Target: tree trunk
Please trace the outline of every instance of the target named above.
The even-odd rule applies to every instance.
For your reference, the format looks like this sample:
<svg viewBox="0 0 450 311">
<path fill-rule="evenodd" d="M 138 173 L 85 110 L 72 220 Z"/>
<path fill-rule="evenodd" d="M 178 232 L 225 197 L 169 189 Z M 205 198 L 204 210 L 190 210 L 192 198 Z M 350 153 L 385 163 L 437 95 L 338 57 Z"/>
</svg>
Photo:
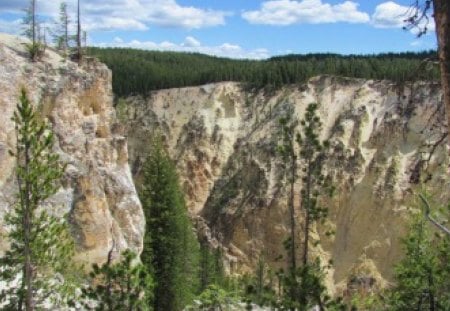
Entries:
<svg viewBox="0 0 450 311">
<path fill-rule="evenodd" d="M 26 311 L 30 311 L 34 310 L 33 293 L 33 269 L 32 264 L 31 241 L 31 227 L 32 225 L 31 220 L 32 216 L 31 187 L 29 180 L 25 180 L 24 213 L 23 221 L 24 237 L 24 269 L 25 275 L 24 275 L 26 291 L 25 292 L 25 307 Z M 27 142 L 25 148 L 25 168 L 27 172 L 27 176 L 31 175 L 29 172 L 30 166 L 30 148 Z"/>
<path fill-rule="evenodd" d="M 444 102 L 447 118 L 447 125 L 450 130 L 450 42 L 450 2 L 447 0 L 433 0 L 434 10 L 434 18 L 436 26 L 436 32 L 438 44 L 438 50 L 441 74 L 441 81 L 444 97 Z M 450 142 L 450 134 L 448 137 Z"/>
<path fill-rule="evenodd" d="M 32 0 L 31 6 L 32 5 L 31 9 L 32 19 L 32 26 L 31 24 L 32 30 L 32 44 L 35 45 L 36 41 L 36 11 L 35 13 L 36 5 L 35 0 Z"/>
<path fill-rule="evenodd" d="M 289 205 L 290 213 L 291 238 L 290 248 L 291 254 L 290 253 L 291 259 L 290 257 L 291 264 L 291 268 L 295 273 L 296 267 L 296 238 L 295 240 L 296 230 L 295 212 L 294 205 L 294 189 L 296 169 L 296 159 L 294 154 L 291 154 L 291 184 Z"/>
<path fill-rule="evenodd" d="M 307 171 L 308 169 L 306 184 L 306 193 L 303 204 L 302 204 L 304 209 L 305 215 L 304 241 L 303 258 L 303 266 L 306 266 L 308 262 L 309 237 L 310 217 L 310 206 L 311 184 L 311 161 L 309 158 L 308 162 Z"/>
<path fill-rule="evenodd" d="M 289 202 L 290 216 L 291 235 L 290 248 L 290 261 L 292 281 L 296 278 L 296 271 L 297 267 L 296 258 L 296 224 L 294 204 L 294 190 L 296 170 L 296 156 L 292 150 L 291 157 L 291 185 Z M 296 301 L 297 297 L 297 286 L 291 285 L 290 292 L 290 297 L 292 301 Z M 291 311 L 295 309 L 291 308 Z M 293 145 L 292 148 L 293 151 Z"/>
<path fill-rule="evenodd" d="M 77 51 L 78 63 L 80 63 L 82 58 L 81 45 L 81 31 L 80 12 L 80 0 L 78 0 L 77 19 Z"/>
</svg>

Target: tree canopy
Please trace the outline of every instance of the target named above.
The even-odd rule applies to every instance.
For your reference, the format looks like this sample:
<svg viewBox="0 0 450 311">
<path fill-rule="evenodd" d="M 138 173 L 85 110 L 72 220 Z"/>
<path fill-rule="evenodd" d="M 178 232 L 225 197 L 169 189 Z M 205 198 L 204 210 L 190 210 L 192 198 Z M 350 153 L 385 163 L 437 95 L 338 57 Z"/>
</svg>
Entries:
<svg viewBox="0 0 450 311">
<path fill-rule="evenodd" d="M 354 55 L 322 54 L 291 55 L 274 57 L 266 60 L 241 60 L 222 58 L 193 53 L 149 51 L 121 48 L 90 48 L 88 53 L 99 58 L 103 62 L 113 71 L 113 90 L 117 96 L 140 95 L 148 95 L 150 91 L 160 89 L 200 85 L 214 82 L 229 81 L 244 82 L 251 88 L 278 87 L 286 84 L 303 83 L 313 76 L 324 74 L 371 79 L 384 79 L 400 82 L 419 80 L 439 80 L 439 68 L 435 66 L 425 66 L 424 60 L 436 58 L 436 51 L 431 51 L 416 53 L 411 52 L 403 53 L 390 53 L 374 55 Z"/>
</svg>

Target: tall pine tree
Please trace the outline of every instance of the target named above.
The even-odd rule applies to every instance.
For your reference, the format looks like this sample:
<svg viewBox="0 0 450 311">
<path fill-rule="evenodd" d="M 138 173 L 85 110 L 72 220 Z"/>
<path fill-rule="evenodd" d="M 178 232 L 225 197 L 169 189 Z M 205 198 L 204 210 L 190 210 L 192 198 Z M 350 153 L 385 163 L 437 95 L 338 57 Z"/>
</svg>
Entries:
<svg viewBox="0 0 450 311">
<path fill-rule="evenodd" d="M 152 144 L 151 152 L 144 165 L 144 175 L 141 195 L 146 221 L 146 234 L 144 238 L 144 249 L 141 256 L 143 264 L 147 266 L 153 274 L 155 282 L 154 299 L 154 309 L 158 311 L 173 310 L 180 310 L 192 300 L 198 288 L 198 243 L 195 237 L 187 212 L 182 192 L 180 188 L 175 166 L 162 145 L 161 139 L 155 138 Z"/>
<path fill-rule="evenodd" d="M 333 189 L 329 180 L 322 172 L 323 163 L 326 158 L 325 151 L 329 143 L 320 141 L 319 136 L 321 128 L 321 121 L 317 113 L 318 104 L 313 103 L 307 106 L 304 119 L 300 123 L 302 130 L 300 134 L 296 132 L 297 122 L 292 117 L 293 112 L 289 111 L 288 116 L 280 120 L 282 139 L 280 149 L 288 168 L 290 185 L 289 214 L 291 229 L 290 236 L 285 245 L 290 256 L 288 273 L 284 277 L 284 291 L 283 306 L 292 310 L 307 310 L 317 305 L 321 311 L 329 307 L 340 307 L 339 302 L 332 301 L 326 293 L 326 289 L 323 283 L 324 271 L 318 258 L 310 258 L 309 250 L 311 242 L 311 231 L 315 223 L 324 221 L 327 216 L 327 209 L 319 205 L 319 196 Z M 296 258 L 297 248 L 297 218 L 293 203 L 294 197 L 294 183 L 299 176 L 302 180 L 301 199 L 300 205 L 303 216 L 302 230 L 303 238 L 301 258 L 301 265 L 298 265 Z M 294 148 L 294 139 L 298 143 L 300 151 L 298 155 Z M 301 174 L 297 177 L 297 167 L 301 168 Z"/>
<path fill-rule="evenodd" d="M 13 118 L 16 125 L 17 145 L 12 155 L 16 157 L 17 163 L 16 173 L 18 188 L 17 201 L 5 218 L 6 225 L 10 227 L 9 238 L 11 244 L 10 248 L 0 260 L 0 280 L 6 283 L 6 287 L 0 294 L 0 306 L 7 310 L 31 310 L 40 309 L 44 304 L 53 303 L 62 307 L 66 296 L 74 293 L 74 288 L 70 287 L 69 281 L 59 281 L 57 276 L 62 275 L 66 272 L 74 252 L 74 244 L 67 227 L 67 222 L 50 215 L 43 206 L 44 202 L 57 191 L 59 180 L 63 173 L 63 169 L 59 162 L 59 157 L 52 152 L 54 137 L 48 126 L 40 121 L 30 102 L 27 97 L 26 91 L 22 89 L 19 104 Z"/>
</svg>

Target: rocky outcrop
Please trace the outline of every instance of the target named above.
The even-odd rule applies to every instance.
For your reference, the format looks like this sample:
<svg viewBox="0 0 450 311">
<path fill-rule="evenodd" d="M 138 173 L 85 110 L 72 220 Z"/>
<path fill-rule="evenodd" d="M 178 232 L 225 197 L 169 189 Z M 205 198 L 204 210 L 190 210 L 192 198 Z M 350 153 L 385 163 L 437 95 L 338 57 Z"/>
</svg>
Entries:
<svg viewBox="0 0 450 311">
<path fill-rule="evenodd" d="M 414 206 L 415 194 L 421 181 L 430 192 L 435 192 L 437 201 L 445 202 L 450 194 L 447 173 L 448 160 L 445 142 L 446 129 L 442 103 L 442 94 L 438 85 L 431 83 L 419 83 L 398 85 L 385 81 L 370 81 L 327 76 L 313 78 L 305 85 L 295 85 L 271 92 L 247 92 L 235 83 L 221 83 L 202 86 L 153 92 L 147 99 L 133 97 L 120 100 L 116 108 L 119 116 L 127 128 L 133 173 L 138 181 L 141 166 L 147 152 L 146 138 L 158 129 L 164 136 L 170 151 L 177 164 L 191 214 L 198 219 L 199 230 L 213 242 L 224 247 L 231 272 L 250 271 L 262 255 L 274 268 L 284 266 L 287 259 L 282 245 L 288 234 L 286 180 L 281 159 L 277 153 L 279 118 L 287 113 L 292 113 L 301 119 L 307 104 L 317 102 L 323 124 L 322 139 L 329 139 L 331 145 L 325 169 L 333 178 L 337 193 L 331 198 L 322 197 L 323 202 L 330 210 L 330 220 L 314 229 L 313 239 L 322 242 L 310 251 L 327 262 L 332 259 L 334 264 L 328 275 L 328 284 L 331 289 L 342 290 L 356 280 L 370 280 L 370 286 L 383 287 L 392 279 L 393 265 L 402 256 L 399 238 L 405 233 L 405 222 Z M 299 209 L 300 195 L 296 196 L 298 222 L 302 223 L 302 214 Z M 301 189 L 301 181 L 297 181 L 296 193 Z"/>
<path fill-rule="evenodd" d="M 29 97 L 43 117 L 49 121 L 57 139 L 54 151 L 59 154 L 62 162 L 67 165 L 61 187 L 45 208 L 58 215 L 69 214 L 72 231 L 77 243 L 77 255 L 80 261 L 102 263 L 107 259 L 108 252 L 114 247 L 114 255 L 127 248 L 141 252 L 145 220 L 133 182 L 128 163 L 127 142 L 121 127 L 116 121 L 115 112 L 112 105 L 111 72 L 106 66 L 92 59 L 88 59 L 81 67 L 74 63 L 63 59 L 54 51 L 47 49 L 41 62 L 32 63 L 27 59 L 23 41 L 11 36 L 1 35 L 0 40 L 0 120 L 0 221 L 15 199 L 16 187 L 14 171 L 15 159 L 9 155 L 8 150 L 14 150 L 15 142 L 14 124 L 11 118 L 18 102 L 19 91 L 23 86 L 27 91 Z M 2 238 L 3 245 L 7 241 Z"/>
</svg>

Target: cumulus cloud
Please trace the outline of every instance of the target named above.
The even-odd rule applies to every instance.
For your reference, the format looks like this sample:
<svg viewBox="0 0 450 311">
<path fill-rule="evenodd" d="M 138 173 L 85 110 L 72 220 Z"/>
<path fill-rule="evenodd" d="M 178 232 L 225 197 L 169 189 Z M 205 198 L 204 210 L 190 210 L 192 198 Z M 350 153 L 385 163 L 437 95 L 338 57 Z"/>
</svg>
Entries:
<svg viewBox="0 0 450 311">
<path fill-rule="evenodd" d="M 343 22 L 352 23 L 366 23 L 370 21 L 370 17 L 367 13 L 359 11 L 357 3 L 350 1 L 346 1 L 342 3 L 334 5 L 322 2 L 322 0 L 273 0 L 264 2 L 259 10 L 253 11 L 246 11 L 242 13 L 242 17 L 250 23 L 255 24 L 282 25 L 287 25 L 303 23 L 315 24 Z"/>
<path fill-rule="evenodd" d="M 404 26 L 404 21 L 407 17 L 407 15 L 409 8 L 405 6 L 402 6 L 394 2 L 388 1 L 377 6 L 373 15 L 372 16 L 372 23 L 375 27 L 384 28 L 400 28 Z"/>
<path fill-rule="evenodd" d="M 201 42 L 195 38 L 188 36 L 183 42 L 179 44 L 168 41 L 164 41 L 159 43 L 151 41 L 144 41 L 134 40 L 127 42 L 118 37 L 114 38 L 113 42 L 96 44 L 101 47 L 124 47 L 140 49 L 167 51 L 190 52 L 196 52 L 215 56 L 242 59 L 264 59 L 269 57 L 270 55 L 268 50 L 263 48 L 247 50 L 238 45 L 229 43 L 225 43 L 215 46 L 209 46 L 201 44 Z"/>
<path fill-rule="evenodd" d="M 215 10 L 203 9 L 191 6 L 183 6 L 179 4 L 174 0 L 90 0 L 82 4 L 82 21 L 85 29 L 90 30 L 146 30 L 152 25 L 156 25 L 166 27 L 174 27 L 192 29 L 197 29 L 225 24 L 225 18 L 229 13 Z M 56 18 L 58 14 L 59 1 L 44 1 L 42 4 L 38 3 L 38 14 L 52 18 Z M 23 0 L 2 0 L 0 4 L 0 12 L 20 12 L 23 8 L 27 7 L 27 1 Z M 76 2 L 75 0 L 69 0 L 68 3 L 69 10 L 74 19 Z"/>
<path fill-rule="evenodd" d="M 377 5 L 371 19 L 372 25 L 378 28 L 401 28 L 405 26 L 405 20 L 409 17 L 412 12 L 410 7 L 400 5 L 392 1 L 388 1 Z M 427 26 L 425 19 L 419 26 L 422 27 L 426 26 L 430 31 L 434 31 L 435 27 L 434 20 L 431 18 Z M 416 30 L 412 29 L 413 33 Z"/>
</svg>

